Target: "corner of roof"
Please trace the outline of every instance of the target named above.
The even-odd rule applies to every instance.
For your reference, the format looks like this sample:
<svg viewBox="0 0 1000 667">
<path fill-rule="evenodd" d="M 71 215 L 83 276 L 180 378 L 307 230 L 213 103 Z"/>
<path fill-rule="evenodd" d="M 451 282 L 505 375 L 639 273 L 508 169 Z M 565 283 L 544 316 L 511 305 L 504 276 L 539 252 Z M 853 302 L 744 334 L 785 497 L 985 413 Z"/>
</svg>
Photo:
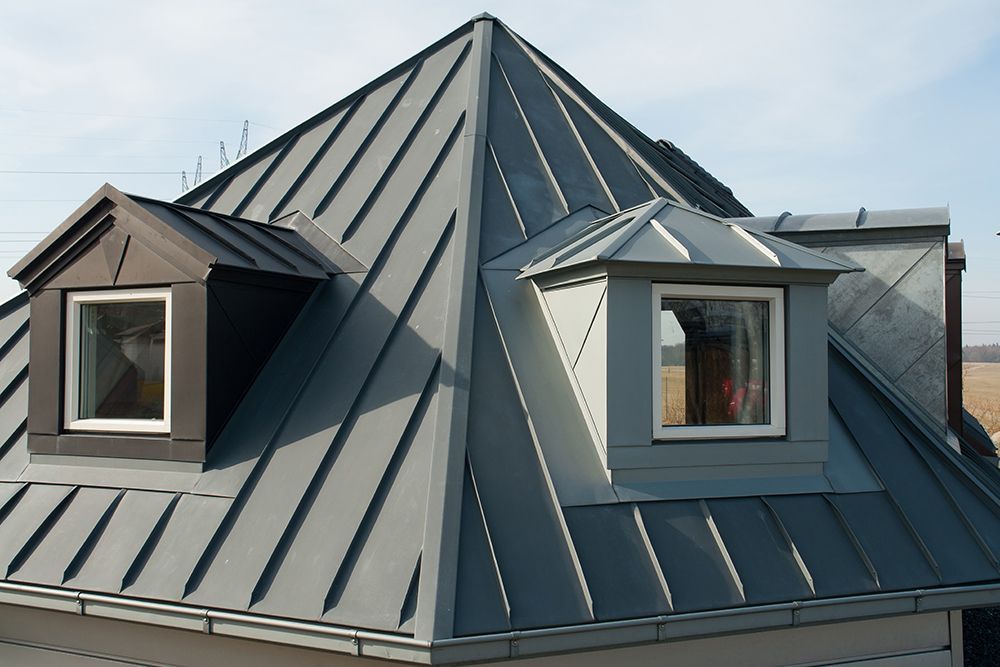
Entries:
<svg viewBox="0 0 1000 667">
<path fill-rule="evenodd" d="M 498 21 L 497 17 L 485 11 L 473 16 L 469 21 L 473 23 L 480 21 Z"/>
</svg>

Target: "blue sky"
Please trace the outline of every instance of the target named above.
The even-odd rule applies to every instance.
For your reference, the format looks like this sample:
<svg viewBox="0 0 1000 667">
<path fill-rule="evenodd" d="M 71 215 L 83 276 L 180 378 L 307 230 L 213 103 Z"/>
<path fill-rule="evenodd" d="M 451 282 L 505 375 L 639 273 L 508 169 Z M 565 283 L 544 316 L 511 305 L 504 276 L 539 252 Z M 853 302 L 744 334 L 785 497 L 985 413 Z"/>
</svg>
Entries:
<svg viewBox="0 0 1000 667">
<path fill-rule="evenodd" d="M 1000 178 L 1000 3 L 994 2 L 610 2 L 544 3 L 539 2 L 435 3 L 223 2 L 6 2 L 0 10 L 0 161 L 0 264 L 8 266 L 106 180 L 124 190 L 170 199 L 180 193 L 180 170 L 192 172 L 199 154 L 208 173 L 218 169 L 218 141 L 234 154 L 244 119 L 249 119 L 251 149 L 331 104 L 483 10 L 496 15 L 563 66 L 648 135 L 671 139 L 724 182 L 757 215 L 950 205 L 953 237 L 965 239 L 968 257 L 965 308 L 966 343 L 1000 342 L 1000 222 L 993 201 Z M 1 281 L 0 299 L 15 294 L 15 283 Z"/>
</svg>

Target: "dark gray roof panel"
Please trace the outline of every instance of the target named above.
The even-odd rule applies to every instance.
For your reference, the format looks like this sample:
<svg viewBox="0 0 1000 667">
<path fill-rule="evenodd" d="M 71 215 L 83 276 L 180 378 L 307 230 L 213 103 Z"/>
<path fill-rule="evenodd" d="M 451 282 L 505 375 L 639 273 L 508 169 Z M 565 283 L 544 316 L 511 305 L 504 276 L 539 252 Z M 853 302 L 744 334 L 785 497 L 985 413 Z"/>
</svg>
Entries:
<svg viewBox="0 0 1000 667">
<path fill-rule="evenodd" d="M 595 616 L 599 622 L 641 616 L 650 616 L 667 613 L 671 610 L 661 573 L 657 572 L 658 564 L 635 517 L 636 507 L 631 504 L 622 503 L 585 507 L 565 508 L 564 513 L 593 599 Z"/>
<path fill-rule="evenodd" d="M 757 498 L 709 499 L 708 506 L 722 539 L 743 584 L 747 602 L 757 604 L 789 600 L 799 600 L 813 597 L 809 582 L 801 568 L 793 549 L 773 514 L 762 499 Z"/>
<path fill-rule="evenodd" d="M 673 608 L 679 612 L 729 607 L 744 604 L 741 585 L 730 566 L 727 555 L 716 536 L 715 529 L 698 501 L 642 502 L 639 507 L 643 523 L 672 596 Z"/>
<path fill-rule="evenodd" d="M 854 545 L 854 539 L 838 516 L 836 511 L 822 495 L 804 495 L 800 496 L 776 496 L 768 498 L 767 502 L 773 508 L 812 577 L 816 595 L 820 597 L 833 597 L 854 594 L 860 591 L 875 592 L 879 588 L 865 561 L 866 556 Z"/>
</svg>

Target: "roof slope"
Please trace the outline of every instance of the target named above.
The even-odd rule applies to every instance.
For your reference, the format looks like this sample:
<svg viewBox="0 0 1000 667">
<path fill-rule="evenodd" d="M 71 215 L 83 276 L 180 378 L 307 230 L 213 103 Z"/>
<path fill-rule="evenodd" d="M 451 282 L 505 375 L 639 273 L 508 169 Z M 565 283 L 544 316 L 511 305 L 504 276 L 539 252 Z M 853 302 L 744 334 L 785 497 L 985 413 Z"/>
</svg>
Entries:
<svg viewBox="0 0 1000 667">
<path fill-rule="evenodd" d="M 574 400 L 528 281 L 516 281 L 520 266 L 580 231 L 603 211 L 621 210 L 661 196 L 721 214 L 744 215 L 697 171 L 676 163 L 498 21 L 484 19 L 468 24 L 395 70 L 192 191 L 183 204 L 266 223 L 300 210 L 369 270 L 337 275 L 320 285 L 217 440 L 203 474 L 130 471 L 28 463 L 24 434 L 27 326 L 24 301 L 12 303 L 0 327 L 0 577 L 20 581 L 389 632 L 425 640 L 705 609 L 998 579 L 1000 519 L 996 497 L 973 482 L 940 445 L 920 434 L 847 354 L 831 351 L 831 403 L 842 467 L 813 493 L 774 498 L 621 502 L 602 471 Z"/>
</svg>

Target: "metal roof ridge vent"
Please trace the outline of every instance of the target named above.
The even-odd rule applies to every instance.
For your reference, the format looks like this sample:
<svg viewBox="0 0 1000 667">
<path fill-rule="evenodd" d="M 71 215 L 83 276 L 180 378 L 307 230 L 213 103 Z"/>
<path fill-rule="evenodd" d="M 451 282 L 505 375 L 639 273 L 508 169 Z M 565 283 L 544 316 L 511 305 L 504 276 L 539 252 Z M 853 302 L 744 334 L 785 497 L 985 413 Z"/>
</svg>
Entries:
<svg viewBox="0 0 1000 667">
<path fill-rule="evenodd" d="M 299 209 L 271 222 L 273 226 L 292 230 L 316 250 L 327 262 L 330 266 L 326 267 L 336 273 L 356 273 L 367 272 L 369 268 L 352 254 L 341 244 L 313 221 L 309 216 Z"/>
<path fill-rule="evenodd" d="M 861 206 L 859 209 L 855 223 L 855 228 L 861 228 L 866 222 L 868 213 L 865 207 Z"/>
</svg>

